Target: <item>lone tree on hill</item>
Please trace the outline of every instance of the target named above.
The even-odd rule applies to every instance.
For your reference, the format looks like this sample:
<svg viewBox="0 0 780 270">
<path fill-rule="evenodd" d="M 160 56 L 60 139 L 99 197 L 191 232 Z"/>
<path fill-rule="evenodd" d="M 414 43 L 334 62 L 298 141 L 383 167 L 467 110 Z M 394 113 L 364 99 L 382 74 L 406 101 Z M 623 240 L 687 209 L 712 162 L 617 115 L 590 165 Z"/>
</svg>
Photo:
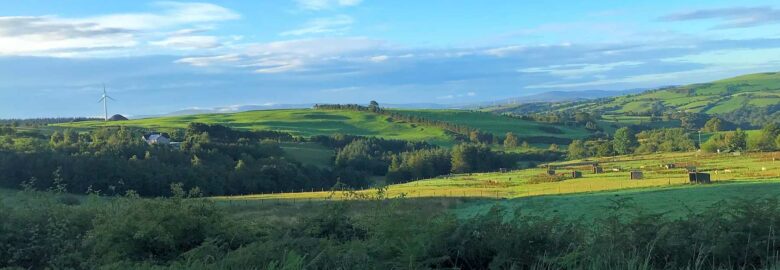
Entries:
<svg viewBox="0 0 780 270">
<path fill-rule="evenodd" d="M 368 107 L 370 111 L 375 112 L 379 111 L 379 105 L 377 101 L 371 100 Z"/>
</svg>

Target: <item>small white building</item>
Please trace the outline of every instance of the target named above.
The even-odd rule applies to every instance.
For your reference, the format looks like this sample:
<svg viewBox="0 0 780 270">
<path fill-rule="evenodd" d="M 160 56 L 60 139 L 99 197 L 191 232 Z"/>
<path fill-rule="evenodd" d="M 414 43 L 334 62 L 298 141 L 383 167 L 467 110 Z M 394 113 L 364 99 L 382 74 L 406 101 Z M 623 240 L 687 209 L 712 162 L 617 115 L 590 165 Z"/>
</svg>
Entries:
<svg viewBox="0 0 780 270">
<path fill-rule="evenodd" d="M 170 144 L 170 138 L 161 134 L 151 133 L 153 134 L 147 134 L 143 136 L 142 135 L 143 140 L 147 142 L 149 144 L 163 144 L 167 145 Z"/>
</svg>

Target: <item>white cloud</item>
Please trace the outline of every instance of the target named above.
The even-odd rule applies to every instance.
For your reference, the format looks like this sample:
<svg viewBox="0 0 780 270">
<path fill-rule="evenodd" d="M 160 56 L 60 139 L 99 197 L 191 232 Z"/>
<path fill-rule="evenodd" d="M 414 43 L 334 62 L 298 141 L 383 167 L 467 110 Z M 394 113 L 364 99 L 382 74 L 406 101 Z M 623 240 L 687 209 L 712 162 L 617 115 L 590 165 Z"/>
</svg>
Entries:
<svg viewBox="0 0 780 270">
<path fill-rule="evenodd" d="M 772 7 L 764 6 L 762 7 L 738 7 L 726 8 L 704 9 L 678 13 L 663 16 L 660 20 L 671 21 L 711 20 L 720 20 L 725 22 L 715 27 L 718 28 L 743 28 L 763 25 L 780 23 L 780 9 L 776 9 Z"/>
<path fill-rule="evenodd" d="M 527 50 L 528 48 L 527 46 L 515 45 L 510 45 L 512 46 L 507 46 L 495 48 L 491 48 L 484 51 L 485 54 L 494 56 L 498 57 L 502 57 L 513 54 L 519 53 Z"/>
<path fill-rule="evenodd" d="M 314 19 L 306 23 L 303 27 L 297 29 L 286 31 L 279 34 L 282 36 L 296 36 L 314 34 L 321 34 L 326 33 L 330 34 L 346 32 L 353 23 L 355 21 L 350 16 L 344 15 L 340 15 L 332 17 Z"/>
<path fill-rule="evenodd" d="M 211 66 L 213 65 L 229 63 L 236 63 L 240 61 L 242 57 L 237 54 L 227 54 L 225 55 L 210 56 L 200 57 L 188 57 L 177 60 L 176 63 L 181 63 L 201 67 Z"/>
<path fill-rule="evenodd" d="M 594 74 L 610 71 L 620 67 L 633 66 L 637 66 L 643 64 L 643 62 L 633 61 L 624 61 L 622 62 L 617 62 L 601 64 L 576 64 L 554 65 L 543 67 L 535 67 L 519 69 L 518 72 L 525 73 L 545 73 L 561 77 L 570 78 L 579 78 L 585 75 Z"/>
<path fill-rule="evenodd" d="M 550 83 L 525 86 L 529 89 L 545 89 L 568 88 L 621 85 L 646 86 L 655 86 L 673 84 L 685 84 L 720 79 L 738 74 L 745 74 L 770 70 L 776 70 L 780 65 L 780 48 L 763 49 L 718 50 L 679 57 L 661 59 L 660 62 L 671 63 L 699 64 L 703 67 L 690 70 L 632 75 L 610 79 L 604 76 L 600 79 L 571 83 Z"/>
<path fill-rule="evenodd" d="M 110 27 L 140 30 L 158 29 L 200 23 L 206 23 L 230 20 L 239 19 L 240 15 L 229 9 L 217 5 L 206 3 L 158 2 L 153 5 L 163 11 L 154 13 L 128 13 L 112 14 L 87 18 L 75 21 L 93 22 L 105 27 Z"/>
<path fill-rule="evenodd" d="M 346 7 L 359 5 L 363 0 L 295 0 L 300 8 L 308 10 L 322 10 L 331 9 L 339 7 Z"/>
<path fill-rule="evenodd" d="M 370 61 L 378 63 L 381 62 L 383 62 L 389 59 L 390 58 L 386 55 L 380 55 L 378 56 L 374 56 L 370 58 L 369 57 Z"/>
<path fill-rule="evenodd" d="M 361 87 L 353 86 L 348 87 L 332 88 L 320 90 L 320 92 L 327 93 L 339 93 L 353 91 L 361 89 Z"/>
<path fill-rule="evenodd" d="M 473 92 L 462 93 L 456 94 L 452 94 L 441 96 L 435 97 L 438 99 L 451 99 L 469 97 L 473 97 L 477 95 L 477 93 L 472 91 Z"/>
<path fill-rule="evenodd" d="M 163 40 L 150 42 L 150 44 L 169 48 L 190 50 L 195 49 L 208 49 L 220 47 L 221 45 L 217 37 L 213 36 L 205 36 L 193 35 L 191 36 L 175 36 L 169 37 Z"/>
<path fill-rule="evenodd" d="M 237 66 L 251 69 L 258 73 L 276 73 L 305 70 L 310 65 L 331 61 L 348 60 L 350 55 L 363 55 L 383 48 L 384 42 L 363 38 L 321 38 L 319 39 L 304 39 L 264 43 L 247 44 L 242 46 L 241 52 L 233 55 L 222 56 L 186 57 L 176 62 L 197 66 L 213 66 L 224 65 Z"/>
<path fill-rule="evenodd" d="M 183 48 L 213 48 L 218 46 L 216 38 L 203 35 L 192 35 L 196 32 L 205 31 L 190 28 L 176 29 L 202 23 L 210 23 L 240 18 L 237 13 L 216 5 L 203 3 L 160 2 L 152 5 L 160 10 L 156 12 L 138 13 L 121 13 L 79 18 L 65 18 L 54 16 L 12 16 L 0 17 L 0 55 L 21 55 L 67 57 L 80 57 L 111 56 L 117 54 L 125 55 L 143 52 L 139 45 L 148 44 L 159 46 Z M 174 34 L 166 39 L 154 41 L 148 40 L 163 34 L 167 30 L 173 30 Z"/>
</svg>

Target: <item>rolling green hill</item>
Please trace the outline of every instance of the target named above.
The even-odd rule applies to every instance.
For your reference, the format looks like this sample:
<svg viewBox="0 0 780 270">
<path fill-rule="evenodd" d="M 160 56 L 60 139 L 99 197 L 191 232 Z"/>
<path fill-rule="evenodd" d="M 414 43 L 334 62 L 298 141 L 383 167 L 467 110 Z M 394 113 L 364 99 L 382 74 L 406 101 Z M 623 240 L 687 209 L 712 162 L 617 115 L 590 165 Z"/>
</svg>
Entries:
<svg viewBox="0 0 780 270">
<path fill-rule="evenodd" d="M 114 122 L 88 121 L 53 125 L 59 128 L 87 129 L 105 126 L 127 126 L 162 130 L 186 127 L 191 122 L 219 124 L 241 129 L 254 130 L 273 130 L 286 132 L 305 137 L 317 135 L 330 135 L 338 133 L 365 136 L 373 136 L 391 139 L 399 139 L 417 141 L 425 141 L 440 145 L 450 145 L 454 143 L 453 137 L 443 128 L 394 120 L 388 116 L 363 111 L 297 109 L 273 110 L 220 114 L 208 114 L 153 118 Z M 522 138 L 537 137 L 551 137 L 568 139 L 581 138 L 589 135 L 584 129 L 559 127 L 487 113 L 449 110 L 419 110 L 415 111 L 398 111 L 419 115 L 426 118 L 454 123 L 475 128 L 501 136 L 510 131 Z"/>
<path fill-rule="evenodd" d="M 518 119 L 486 112 L 477 112 L 458 110 L 394 110 L 394 112 L 422 117 L 424 118 L 448 122 L 460 125 L 464 125 L 501 136 L 508 132 L 512 132 L 519 137 L 524 138 L 543 136 L 572 139 L 582 138 L 588 136 L 588 132 L 583 128 L 578 128 L 559 126 L 536 122 Z"/>
<path fill-rule="evenodd" d="M 344 111 L 322 111 L 307 109 L 293 109 L 289 110 L 273 110 L 218 114 L 207 114 L 153 118 L 114 122 L 89 121 L 57 125 L 61 127 L 90 128 L 105 126 L 128 126 L 154 129 L 185 128 L 189 123 L 194 122 L 226 125 L 233 128 L 251 130 L 272 130 L 286 132 L 299 136 L 330 135 L 338 133 L 365 136 L 374 136 L 392 139 L 399 139 L 421 141 L 426 141 L 437 144 L 450 144 L 451 140 L 444 130 L 438 128 L 417 126 L 406 123 L 396 123 L 387 121 L 386 117 L 366 112 Z"/>
<path fill-rule="evenodd" d="M 520 113 L 554 111 L 577 110 L 595 112 L 605 115 L 605 120 L 614 117 L 624 117 L 628 115 L 648 115 L 655 109 L 660 108 L 667 112 L 674 111 L 724 116 L 724 117 L 735 122 L 747 121 L 751 119 L 740 119 L 747 115 L 752 118 L 772 119 L 778 112 L 780 105 L 780 72 L 745 75 L 711 82 L 651 90 L 638 94 L 621 96 L 595 100 L 559 103 L 543 105 L 521 105 L 511 108 L 500 108 L 495 111 Z M 758 124 L 753 120 L 751 124 Z"/>
<path fill-rule="evenodd" d="M 780 73 L 762 73 L 741 76 L 702 84 L 695 84 L 649 91 L 641 94 L 617 97 L 606 103 L 589 105 L 594 109 L 619 113 L 634 112 L 649 112 L 654 102 L 660 102 L 665 106 L 689 112 L 712 114 L 720 114 L 733 112 L 741 108 L 749 106 L 758 107 L 765 107 L 780 104 Z"/>
</svg>

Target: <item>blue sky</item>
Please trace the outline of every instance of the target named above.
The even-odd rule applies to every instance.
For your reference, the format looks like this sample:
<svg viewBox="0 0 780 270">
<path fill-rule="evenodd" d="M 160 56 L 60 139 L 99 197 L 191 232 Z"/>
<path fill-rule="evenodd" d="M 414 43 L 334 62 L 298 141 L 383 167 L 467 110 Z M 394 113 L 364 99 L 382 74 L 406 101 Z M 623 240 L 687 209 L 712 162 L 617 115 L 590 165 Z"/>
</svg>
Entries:
<svg viewBox="0 0 780 270">
<path fill-rule="evenodd" d="M 111 105 L 111 112 L 129 115 L 149 115 L 191 108 L 235 107 L 241 105 L 321 103 L 365 103 L 373 98 L 381 103 L 469 103 L 495 100 L 555 90 L 611 90 L 652 87 L 708 81 L 741 74 L 780 70 L 780 5 L 773 1 L 596 1 L 447 1 L 297 0 L 185 2 L 156 1 L 27 1 L 0 2 L 0 118 L 100 115 L 102 108 L 97 102 L 103 82 L 117 102 Z"/>
</svg>

